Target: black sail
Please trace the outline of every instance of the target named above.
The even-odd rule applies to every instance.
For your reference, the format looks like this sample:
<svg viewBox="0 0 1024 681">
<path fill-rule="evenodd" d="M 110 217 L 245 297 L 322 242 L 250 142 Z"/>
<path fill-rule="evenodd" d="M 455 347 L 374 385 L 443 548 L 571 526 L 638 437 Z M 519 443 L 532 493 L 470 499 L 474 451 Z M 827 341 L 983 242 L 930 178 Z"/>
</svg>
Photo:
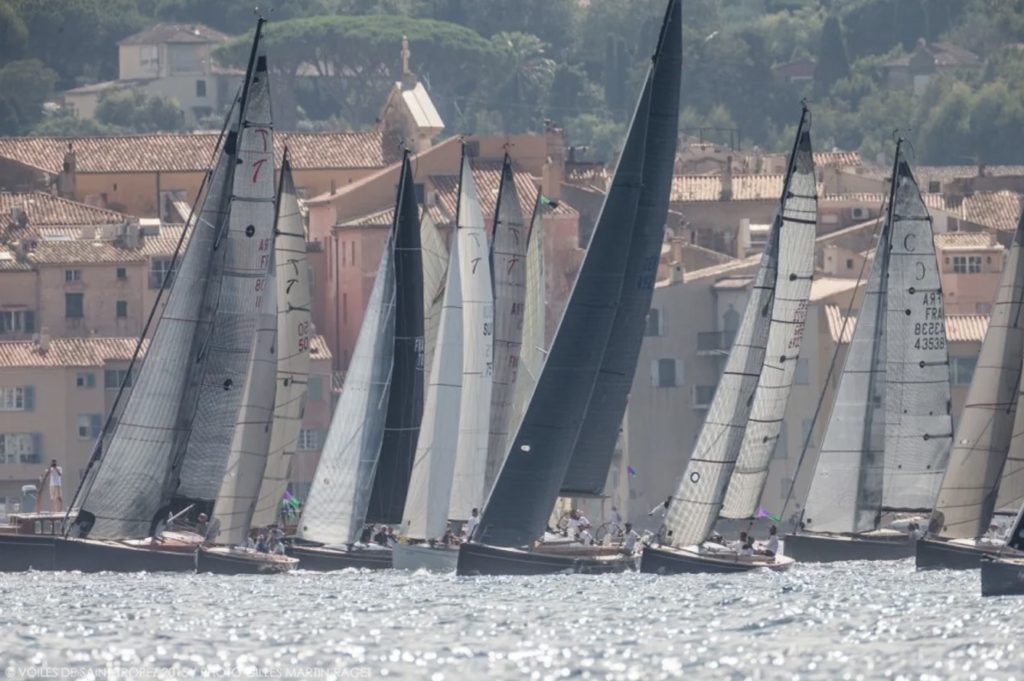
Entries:
<svg viewBox="0 0 1024 681">
<path fill-rule="evenodd" d="M 423 276 L 418 205 L 416 201 L 411 165 L 407 153 L 403 164 L 396 203 L 395 226 L 395 270 L 396 290 L 395 351 L 385 430 L 368 510 L 367 522 L 400 523 L 407 493 L 423 409 L 424 391 L 424 368 L 423 361 L 424 339 Z"/>
<path fill-rule="evenodd" d="M 657 61 L 649 76 L 653 92 L 648 119 L 641 192 L 619 304 L 585 419 L 575 446 L 561 491 L 562 495 L 599 495 L 603 492 L 636 369 L 662 248 L 677 144 L 682 57 L 681 50 L 681 12 L 675 2 L 669 9 L 661 34 Z"/>
<path fill-rule="evenodd" d="M 591 240 L 535 390 L 486 505 L 475 538 L 482 543 L 504 546 L 524 546 L 541 536 L 566 473 L 604 358 L 606 345 L 611 337 L 627 272 L 643 186 L 643 171 L 652 101 L 667 96 L 678 99 L 678 92 L 654 91 L 653 85 L 663 68 L 679 69 L 678 53 L 681 48 L 681 20 L 678 0 L 670 0 L 657 50 L 633 117 L 623 151 Z M 664 111 L 661 102 L 653 110 Z"/>
</svg>

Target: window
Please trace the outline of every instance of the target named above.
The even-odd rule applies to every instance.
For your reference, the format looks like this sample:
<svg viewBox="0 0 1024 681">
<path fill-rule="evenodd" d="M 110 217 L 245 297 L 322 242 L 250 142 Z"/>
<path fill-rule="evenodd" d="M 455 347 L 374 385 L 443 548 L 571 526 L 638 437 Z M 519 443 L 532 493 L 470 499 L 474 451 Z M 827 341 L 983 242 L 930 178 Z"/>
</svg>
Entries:
<svg viewBox="0 0 1024 681">
<path fill-rule="evenodd" d="M 356 255 L 355 242 L 354 240 L 350 242 L 350 256 L 351 264 L 356 265 Z"/>
<path fill-rule="evenodd" d="M 129 373 L 127 369 L 107 369 L 104 373 L 104 384 L 106 389 L 119 389 L 121 385 L 127 378 L 126 386 L 131 386 L 131 382 Z"/>
<path fill-rule="evenodd" d="M 157 45 L 141 45 L 139 49 L 140 66 L 145 67 L 151 67 L 155 69 L 158 65 L 159 61 L 159 53 Z"/>
<path fill-rule="evenodd" d="M 414 183 L 414 193 L 417 204 L 422 205 L 425 199 L 425 189 L 423 183 Z"/>
<path fill-rule="evenodd" d="M 717 385 L 698 385 L 693 387 L 693 407 L 696 409 L 705 409 L 709 407 L 714 397 Z"/>
<path fill-rule="evenodd" d="M 342 323 L 347 325 L 347 293 L 342 293 Z"/>
<path fill-rule="evenodd" d="M 84 316 L 84 294 L 80 293 L 67 293 L 65 296 L 65 317 L 68 319 L 82 319 Z"/>
<path fill-rule="evenodd" d="M 98 414 L 79 414 L 77 420 L 77 433 L 79 439 L 94 439 L 98 437 L 102 429 L 102 415 Z"/>
<path fill-rule="evenodd" d="M 20 433 L 16 434 L 0 434 L 0 463 L 15 464 L 38 463 L 41 459 L 41 438 L 39 434 Z"/>
<path fill-rule="evenodd" d="M 930 180 L 928 184 L 928 193 L 941 193 L 941 185 L 939 181 L 934 180 Z"/>
<path fill-rule="evenodd" d="M 854 266 L 854 261 L 851 257 L 846 260 L 846 269 L 849 270 L 853 270 Z"/>
<path fill-rule="evenodd" d="M 991 315 L 991 304 L 987 303 L 976 303 L 976 313 L 980 315 Z"/>
<path fill-rule="evenodd" d="M 173 278 L 173 274 L 168 275 L 171 271 L 171 258 L 154 258 L 151 262 L 149 276 L 149 289 L 160 289 L 166 276 L 168 280 L 167 283 L 169 286 Z"/>
<path fill-rule="evenodd" d="M 34 409 L 34 386 L 19 386 L 17 387 L 0 388 L 0 411 L 30 411 Z"/>
<path fill-rule="evenodd" d="M 95 388 L 95 374 L 91 372 L 79 372 L 76 376 L 76 387 L 81 388 Z"/>
<path fill-rule="evenodd" d="M 127 318 L 128 314 L 128 307 L 127 302 L 119 299 L 116 303 L 116 317 L 120 319 Z"/>
<path fill-rule="evenodd" d="M 982 261 L 980 256 L 953 256 L 953 269 L 954 273 L 963 274 L 971 274 L 980 273 Z"/>
<path fill-rule="evenodd" d="M 954 357 L 950 358 L 950 380 L 953 385 L 969 385 L 973 377 L 977 362 L 977 356 L 969 357 Z"/>
<path fill-rule="evenodd" d="M 31 310 L 0 310 L 0 334 L 10 333 L 11 334 L 19 334 L 33 333 L 35 330 L 35 312 Z"/>
<path fill-rule="evenodd" d="M 206 80 L 196 80 L 196 98 L 206 98 L 207 94 Z"/>
<path fill-rule="evenodd" d="M 122 267 L 118 267 L 116 270 L 116 278 L 119 280 L 127 280 L 127 272 L 126 268 Z"/>
<path fill-rule="evenodd" d="M 670 358 L 664 358 L 652 361 L 652 385 L 655 387 L 675 387 L 682 384 L 682 361 Z"/>
<path fill-rule="evenodd" d="M 645 336 L 654 337 L 663 335 L 662 319 L 658 308 L 651 308 L 648 312 L 646 320 Z"/>
<path fill-rule="evenodd" d="M 809 361 L 805 358 L 798 358 L 794 374 L 794 383 L 800 385 L 808 385 L 810 381 Z"/>
<path fill-rule="evenodd" d="M 319 401 L 323 400 L 323 377 L 310 375 L 308 379 L 307 394 L 307 399 L 311 401 Z"/>
<path fill-rule="evenodd" d="M 316 450 L 320 448 L 321 444 L 321 431 L 317 429 L 301 429 L 299 433 L 297 448 L 299 450 Z"/>
<path fill-rule="evenodd" d="M 75 269 L 69 269 L 65 271 L 65 283 L 81 282 L 81 270 Z"/>
</svg>

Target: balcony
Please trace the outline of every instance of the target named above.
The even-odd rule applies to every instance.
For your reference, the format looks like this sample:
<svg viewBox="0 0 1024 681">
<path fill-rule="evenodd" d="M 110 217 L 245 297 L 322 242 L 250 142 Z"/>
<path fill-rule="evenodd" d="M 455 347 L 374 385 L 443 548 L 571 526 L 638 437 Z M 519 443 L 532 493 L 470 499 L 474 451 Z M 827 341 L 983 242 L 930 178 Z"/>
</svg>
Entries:
<svg viewBox="0 0 1024 681">
<path fill-rule="evenodd" d="M 699 332 L 697 340 L 697 355 L 719 355 L 728 353 L 732 346 L 735 340 L 735 331 L 718 331 L 714 332 Z"/>
<path fill-rule="evenodd" d="M 692 405 L 695 410 L 704 410 L 709 408 L 714 397 L 717 385 L 697 385 L 693 386 Z"/>
</svg>

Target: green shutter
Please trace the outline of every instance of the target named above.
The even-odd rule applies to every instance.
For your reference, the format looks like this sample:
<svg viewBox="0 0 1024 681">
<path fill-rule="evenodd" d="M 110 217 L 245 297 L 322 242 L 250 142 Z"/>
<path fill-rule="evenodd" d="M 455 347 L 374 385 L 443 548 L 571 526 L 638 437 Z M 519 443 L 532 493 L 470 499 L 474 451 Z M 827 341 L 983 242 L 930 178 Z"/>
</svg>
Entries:
<svg viewBox="0 0 1024 681">
<path fill-rule="evenodd" d="M 33 411 L 35 406 L 35 395 L 34 386 L 24 386 L 23 390 L 24 400 L 24 411 Z"/>
</svg>

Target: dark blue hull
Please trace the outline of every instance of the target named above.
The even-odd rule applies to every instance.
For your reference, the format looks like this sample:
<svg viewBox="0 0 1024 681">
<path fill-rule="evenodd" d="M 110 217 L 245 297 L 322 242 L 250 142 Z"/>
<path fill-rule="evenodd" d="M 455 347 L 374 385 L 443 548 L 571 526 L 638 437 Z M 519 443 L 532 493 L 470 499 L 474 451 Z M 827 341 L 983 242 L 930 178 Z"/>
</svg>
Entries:
<svg viewBox="0 0 1024 681">
<path fill-rule="evenodd" d="M 917 542 L 915 563 L 918 570 L 942 569 L 959 570 L 971 570 L 980 568 L 983 557 L 996 555 L 1003 547 L 997 546 L 982 546 L 958 544 L 934 538 L 923 538 Z"/>
<path fill-rule="evenodd" d="M 819 563 L 866 560 L 874 561 L 907 559 L 915 555 L 915 542 L 909 538 L 885 539 L 877 539 L 854 535 L 834 535 L 802 533 L 786 535 L 784 542 L 784 550 L 786 555 L 799 562 L 808 563 Z"/>
<path fill-rule="evenodd" d="M 788 557 L 779 557 L 776 562 L 759 561 L 755 562 L 737 555 L 733 556 L 726 554 L 721 556 L 676 549 L 645 546 L 640 558 L 640 572 L 648 574 L 668 575 L 681 574 L 730 574 L 741 573 L 763 568 L 778 570 L 788 569 L 793 563 Z"/>
<path fill-rule="evenodd" d="M 981 573 L 981 596 L 1024 595 L 1024 561 L 1019 560 L 994 558 L 986 557 L 979 561 Z"/>
<path fill-rule="evenodd" d="M 43 570 L 50 571 L 55 569 L 54 546 L 56 538 L 52 536 L 36 535 L 0 534 L 0 572 L 21 572 L 31 570 Z"/>
<path fill-rule="evenodd" d="M 300 568 L 304 570 L 321 571 L 332 571 L 352 568 L 378 570 L 392 568 L 392 552 L 388 550 L 375 550 L 355 549 L 350 551 L 311 546 L 291 545 L 286 548 L 287 555 L 300 559 Z"/>
<path fill-rule="evenodd" d="M 615 556 L 571 555 L 548 553 L 492 546 L 470 542 L 460 546 L 456 573 L 461 576 L 538 575 L 544 575 L 564 573 L 583 574 L 603 574 L 629 571 L 634 568 L 634 560 L 632 556 L 621 555 Z"/>
</svg>

